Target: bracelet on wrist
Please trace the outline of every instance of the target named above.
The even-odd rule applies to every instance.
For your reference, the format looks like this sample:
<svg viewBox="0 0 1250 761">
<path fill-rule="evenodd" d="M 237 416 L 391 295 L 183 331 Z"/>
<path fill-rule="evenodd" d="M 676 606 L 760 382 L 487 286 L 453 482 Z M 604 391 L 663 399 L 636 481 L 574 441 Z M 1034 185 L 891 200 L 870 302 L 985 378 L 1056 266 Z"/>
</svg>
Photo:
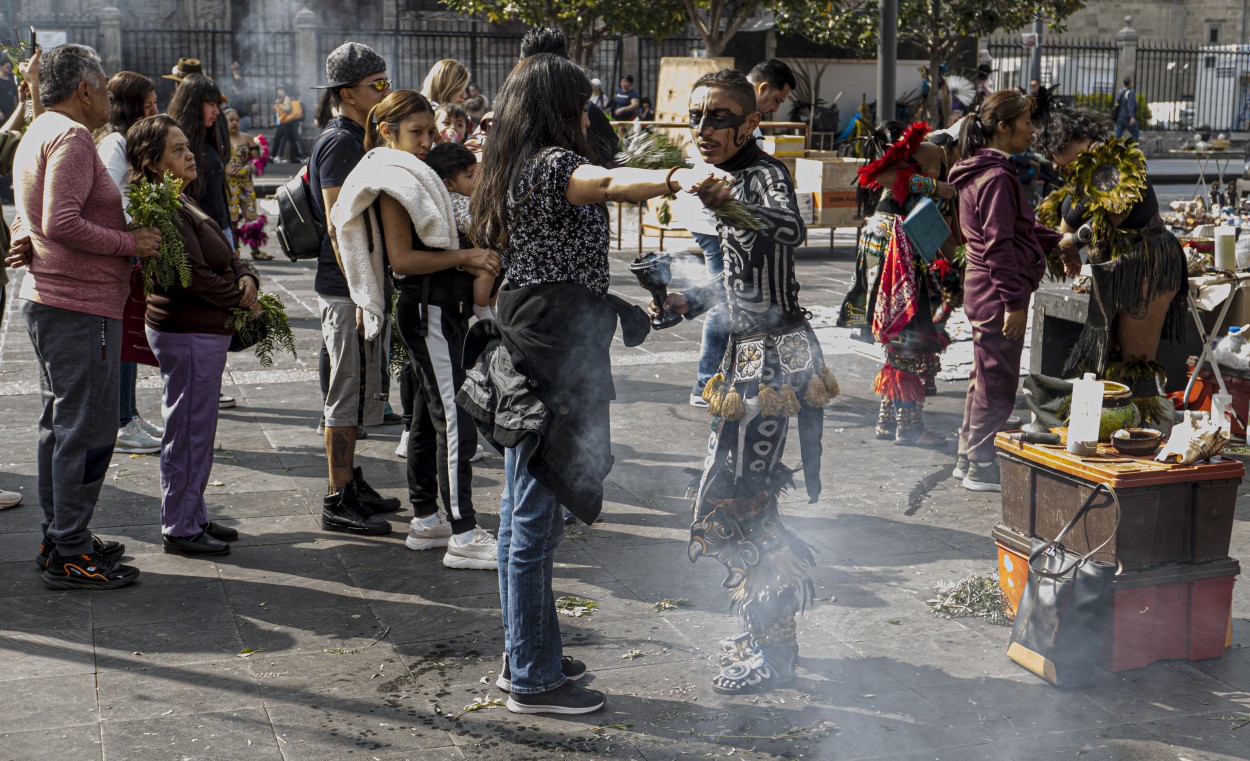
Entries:
<svg viewBox="0 0 1250 761">
<path fill-rule="evenodd" d="M 665 179 L 665 187 L 670 192 L 677 192 L 672 189 L 672 181 L 673 175 L 682 167 L 673 167 L 667 172 Z M 681 190 L 680 185 L 677 190 Z"/>
</svg>

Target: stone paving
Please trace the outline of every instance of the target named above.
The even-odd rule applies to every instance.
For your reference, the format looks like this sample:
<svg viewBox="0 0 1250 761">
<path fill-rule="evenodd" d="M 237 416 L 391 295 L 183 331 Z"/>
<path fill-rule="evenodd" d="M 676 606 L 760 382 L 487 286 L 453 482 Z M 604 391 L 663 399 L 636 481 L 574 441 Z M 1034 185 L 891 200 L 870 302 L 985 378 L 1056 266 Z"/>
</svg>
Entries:
<svg viewBox="0 0 1250 761">
<path fill-rule="evenodd" d="M 113 592 L 49 592 L 31 563 L 38 539 L 34 444 L 38 400 L 28 339 L 12 303 L 0 336 L 0 486 L 25 492 L 27 505 L 0 513 L 0 737 L 0 759 L 343 759 L 758 758 L 1030 761 L 1049 758 L 1216 760 L 1250 758 L 1250 596 L 1242 584 L 1235 591 L 1234 647 L 1219 661 L 1167 663 L 1117 675 L 1100 670 L 1086 691 L 1056 691 L 1018 668 L 1004 656 L 1009 629 L 976 619 L 937 619 L 925 605 L 940 582 L 994 572 L 998 496 L 964 492 L 949 475 L 953 455 L 896 448 L 871 436 L 876 404 L 867 387 L 876 365 L 828 322 L 849 281 L 852 254 L 844 238 L 831 255 L 826 240 L 800 255 L 804 303 L 812 307 L 845 394 L 827 413 L 823 498 L 809 506 L 800 489 L 786 496 L 783 512 L 815 548 L 817 604 L 800 619 L 801 664 L 797 685 L 765 696 L 726 698 L 708 687 L 717 640 L 738 630 L 720 586 L 719 565 L 687 561 L 688 486 L 699 468 L 707 434 L 707 416 L 687 405 L 700 326 L 685 324 L 614 355 L 618 396 L 613 412 L 614 467 L 602 521 L 570 530 L 557 555 L 556 593 L 596 600 L 593 615 L 561 619 L 567 652 L 589 663 L 592 686 L 609 694 L 605 712 L 575 718 L 517 717 L 492 704 L 502 643 L 494 572 L 446 570 L 437 551 L 417 554 L 402 547 L 407 507 L 388 538 L 359 538 L 323 533 L 316 522 L 326 474 L 317 421 L 315 298 L 309 264 L 261 263 L 265 286 L 287 301 L 301 354 L 265 371 L 249 356 L 231 355 L 226 388 L 240 406 L 222 412 L 209 502 L 211 514 L 244 535 L 228 557 L 200 561 L 161 553 L 158 464 L 156 457 L 116 455 L 92 525 L 97 534 L 122 540 L 143 575 L 135 587 Z M 384 494 L 404 496 L 404 464 L 393 455 L 399 429 L 375 428 L 357 450 L 367 476 Z M 490 455 L 477 467 L 474 496 L 487 528 L 496 527 L 502 458 Z M 949 381 L 928 408 L 935 429 L 954 430 L 962 410 L 963 382 Z M 643 295 L 624 266 L 632 254 L 615 254 L 613 289 L 641 302 Z M 145 371 L 140 384 L 140 412 L 159 418 L 159 378 Z M 1233 555 L 1250 545 L 1250 504 L 1244 496 L 1237 514 Z M 655 611 L 660 600 L 687 601 L 673 610 Z"/>
</svg>

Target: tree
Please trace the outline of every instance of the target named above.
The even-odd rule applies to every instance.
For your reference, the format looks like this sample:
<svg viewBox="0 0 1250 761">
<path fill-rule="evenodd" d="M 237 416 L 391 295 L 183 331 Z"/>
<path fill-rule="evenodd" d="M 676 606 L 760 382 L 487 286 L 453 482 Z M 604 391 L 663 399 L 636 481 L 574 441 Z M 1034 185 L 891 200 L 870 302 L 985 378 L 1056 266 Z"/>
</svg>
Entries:
<svg viewBox="0 0 1250 761">
<path fill-rule="evenodd" d="M 589 65 L 595 47 L 606 38 L 616 35 L 631 35 L 662 38 L 678 32 L 686 23 L 684 8 L 678 0 L 659 0 L 653 3 L 646 0 L 441 0 L 450 10 L 483 18 L 493 23 L 518 21 L 534 26 L 552 26 L 563 30 L 568 42 L 570 57 L 583 66 Z"/>
<path fill-rule="evenodd" d="M 955 53 L 965 37 L 984 37 L 1004 29 L 1017 29 L 1030 26 L 1039 13 L 1048 20 L 1051 30 L 1062 31 L 1064 21 L 1085 5 L 1084 0 L 907 0 L 898 0 L 899 41 L 914 44 L 927 52 L 929 57 L 930 97 L 928 112 L 935 115 L 940 83 L 939 64 Z M 830 0 L 804 9 L 799 6 L 779 8 L 777 14 L 779 30 L 788 34 L 799 34 L 817 42 L 866 51 L 876 47 L 879 18 L 878 0 Z"/>
<path fill-rule="evenodd" d="M 685 14 L 703 40 L 707 56 L 714 57 L 722 55 L 727 44 L 764 5 L 764 0 L 682 0 Z"/>
</svg>

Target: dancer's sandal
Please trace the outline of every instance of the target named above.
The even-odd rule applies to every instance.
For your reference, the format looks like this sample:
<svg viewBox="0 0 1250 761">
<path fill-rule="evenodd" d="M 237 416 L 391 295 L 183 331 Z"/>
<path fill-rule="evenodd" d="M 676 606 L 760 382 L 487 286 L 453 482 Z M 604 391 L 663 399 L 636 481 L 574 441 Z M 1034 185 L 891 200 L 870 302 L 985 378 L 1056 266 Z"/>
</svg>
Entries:
<svg viewBox="0 0 1250 761">
<path fill-rule="evenodd" d="M 720 674 L 712 680 L 713 691 L 722 694 L 756 694 L 793 683 L 793 673 L 784 675 L 769 663 L 761 650 L 757 646 L 747 659 L 731 663 L 723 668 Z"/>
</svg>

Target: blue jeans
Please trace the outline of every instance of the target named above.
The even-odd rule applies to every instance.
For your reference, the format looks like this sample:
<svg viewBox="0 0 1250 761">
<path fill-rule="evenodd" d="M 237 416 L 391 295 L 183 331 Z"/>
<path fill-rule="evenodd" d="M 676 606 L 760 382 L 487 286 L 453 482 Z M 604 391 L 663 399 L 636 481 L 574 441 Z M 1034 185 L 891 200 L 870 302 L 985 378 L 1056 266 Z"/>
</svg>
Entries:
<svg viewBox="0 0 1250 761">
<path fill-rule="evenodd" d="M 694 393 L 701 393 L 708 380 L 717 373 L 727 348 L 730 327 L 726 308 L 721 304 L 709 310 L 704 316 L 705 320 L 703 328 L 701 350 Z M 723 272 L 723 256 L 718 236 L 693 233 L 693 237 L 705 254 L 705 264 L 710 277 L 719 277 Z"/>
<path fill-rule="evenodd" d="M 1135 142 L 1140 142 L 1140 131 L 1139 124 L 1130 126 L 1127 122 L 1122 124 L 1117 124 L 1115 130 L 1117 139 L 1121 138 L 1126 132 L 1130 134 Z"/>
<path fill-rule="evenodd" d="M 529 460 L 537 450 L 538 436 L 528 434 L 514 447 L 505 451 L 505 483 L 501 499 L 498 539 L 498 574 L 506 650 L 511 674 L 511 691 L 520 694 L 535 694 L 555 689 L 566 681 L 562 671 L 562 645 L 552 586 L 554 552 L 563 535 L 563 511 L 553 494 L 533 477 L 528 468 Z"/>
<path fill-rule="evenodd" d="M 124 426 L 137 416 L 136 395 L 137 371 L 137 364 L 123 361 L 120 365 L 120 407 L 119 428 Z"/>
</svg>

